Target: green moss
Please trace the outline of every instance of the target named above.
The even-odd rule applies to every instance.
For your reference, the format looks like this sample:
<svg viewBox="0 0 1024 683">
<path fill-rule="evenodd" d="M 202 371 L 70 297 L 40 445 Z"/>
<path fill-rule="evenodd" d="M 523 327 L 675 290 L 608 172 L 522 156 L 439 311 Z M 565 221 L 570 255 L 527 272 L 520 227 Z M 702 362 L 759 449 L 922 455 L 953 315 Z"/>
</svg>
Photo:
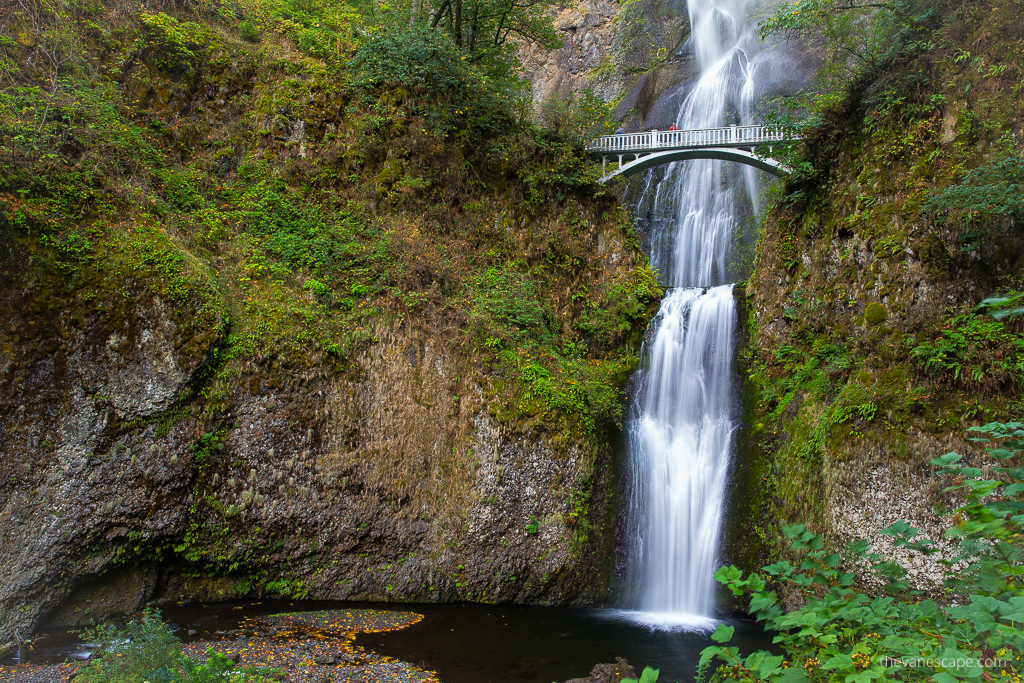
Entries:
<svg viewBox="0 0 1024 683">
<path fill-rule="evenodd" d="M 868 304 L 865 308 L 865 312 L 864 314 L 866 323 L 870 326 L 875 326 L 886 320 L 887 316 L 887 311 L 883 305 L 874 302 Z"/>
</svg>

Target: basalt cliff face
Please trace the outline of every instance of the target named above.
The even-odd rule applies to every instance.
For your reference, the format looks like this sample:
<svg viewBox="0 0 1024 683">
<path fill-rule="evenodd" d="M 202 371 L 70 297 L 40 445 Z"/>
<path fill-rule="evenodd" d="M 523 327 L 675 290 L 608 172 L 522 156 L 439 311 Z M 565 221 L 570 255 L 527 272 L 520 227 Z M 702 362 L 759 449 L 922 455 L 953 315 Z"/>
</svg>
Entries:
<svg viewBox="0 0 1024 683">
<path fill-rule="evenodd" d="M 0 644 L 10 644 L 41 626 L 83 624 L 160 599 L 211 600 L 257 595 L 421 601 L 466 600 L 563 604 L 601 601 L 609 595 L 617 501 L 617 447 L 622 388 L 659 290 L 622 209 L 591 181 L 577 146 L 514 121 L 456 140 L 419 113 L 416 87 L 371 85 L 357 97 L 336 63 L 297 52 L 288 38 L 270 35 L 251 45 L 218 20 L 168 5 L 153 15 L 118 6 L 74 10 L 84 61 L 55 94 L 49 110 L 5 108 L 2 121 L 4 181 L 0 181 L 0 472 Z M 53 36 L 35 31 L 32 17 L 16 11 L 5 16 L 6 55 L 26 84 L 47 77 L 36 57 Z M 471 131 L 478 120 L 481 97 L 468 97 L 449 112 Z M 36 116 L 41 154 L 25 150 L 19 110 Z"/>
<path fill-rule="evenodd" d="M 588 90 L 614 106 L 614 119 L 626 131 L 666 129 L 675 122 L 682 102 L 700 73 L 693 56 L 687 3 L 674 0 L 647 0 L 625 3 L 601 0 L 586 1 L 552 12 L 552 19 L 562 41 L 561 49 L 550 50 L 534 45 L 522 45 L 519 54 L 536 103 L 543 109 L 543 102 Z M 766 102 L 775 97 L 794 94 L 809 82 L 822 56 L 802 42 L 789 43 L 770 35 L 758 51 L 762 55 L 749 67 L 758 71 L 756 101 Z M 747 3 L 747 22 L 752 28 L 771 15 L 780 3 L 776 0 Z"/>
<path fill-rule="evenodd" d="M 730 559 L 753 568 L 785 551 L 778 527 L 799 521 L 822 533 L 837 550 L 853 540 L 868 538 L 875 550 L 904 564 L 913 587 L 935 592 L 943 576 L 942 553 L 930 557 L 897 546 L 880 530 L 905 519 L 949 552 L 956 544 L 943 536 L 952 519 L 935 511 L 952 506 L 930 461 L 954 449 L 970 460 L 979 456 L 981 447 L 968 441 L 965 429 L 993 421 L 1011 421 L 1020 414 L 1019 322 L 995 319 L 975 307 L 984 298 L 1021 287 L 1021 226 L 1010 213 L 966 215 L 947 191 L 975 187 L 984 195 L 999 181 L 986 168 L 1020 155 L 1024 118 L 1017 86 L 1002 74 L 1021 67 L 1020 27 L 1001 6 L 986 3 L 956 12 L 935 30 L 933 46 L 910 51 L 851 86 L 845 99 L 807 142 L 809 160 L 817 170 L 785 183 L 782 200 L 765 220 L 752 276 L 741 296 L 748 343 L 738 359 L 747 384 L 743 441 L 737 469 L 727 552 Z M 973 67 L 963 66 L 965 51 L 972 51 Z"/>
</svg>

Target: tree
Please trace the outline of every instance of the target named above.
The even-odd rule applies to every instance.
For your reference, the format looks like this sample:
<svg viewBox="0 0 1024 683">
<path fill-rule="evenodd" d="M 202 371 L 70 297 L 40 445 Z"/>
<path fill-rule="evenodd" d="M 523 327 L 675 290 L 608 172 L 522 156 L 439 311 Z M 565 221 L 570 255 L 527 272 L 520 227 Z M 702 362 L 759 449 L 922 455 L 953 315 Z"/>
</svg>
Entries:
<svg viewBox="0 0 1024 683">
<path fill-rule="evenodd" d="M 898 38 L 900 32 L 913 26 L 917 20 L 910 14 L 911 0 L 798 0 L 777 6 L 774 14 L 758 24 L 758 33 L 762 40 L 771 35 L 778 35 L 789 41 L 798 40 L 815 49 L 821 62 L 817 80 L 817 92 L 827 100 L 818 104 L 826 104 L 830 96 L 836 96 L 843 90 L 843 86 L 859 74 L 875 70 L 894 49 L 899 49 L 901 42 Z"/>
<path fill-rule="evenodd" d="M 451 34 L 456 44 L 464 49 L 472 59 L 477 60 L 502 52 L 510 38 L 516 38 L 552 49 L 560 47 L 561 41 L 547 13 L 553 4 L 552 0 L 443 0 L 431 17 L 430 28 L 444 28 Z"/>
</svg>

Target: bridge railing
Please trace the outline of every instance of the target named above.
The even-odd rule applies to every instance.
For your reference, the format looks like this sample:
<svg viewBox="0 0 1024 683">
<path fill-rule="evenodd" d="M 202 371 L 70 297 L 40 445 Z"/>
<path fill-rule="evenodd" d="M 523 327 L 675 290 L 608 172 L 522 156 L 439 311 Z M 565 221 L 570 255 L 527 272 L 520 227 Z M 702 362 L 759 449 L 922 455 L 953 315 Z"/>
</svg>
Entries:
<svg viewBox="0 0 1024 683">
<path fill-rule="evenodd" d="M 741 146 L 793 141 L 798 139 L 784 133 L 780 129 L 757 125 L 742 126 L 737 125 L 727 127 L 691 130 L 663 131 L 651 131 L 601 136 L 593 139 L 587 145 L 588 151 L 609 152 L 648 150 L 672 148 L 726 146 Z"/>
</svg>

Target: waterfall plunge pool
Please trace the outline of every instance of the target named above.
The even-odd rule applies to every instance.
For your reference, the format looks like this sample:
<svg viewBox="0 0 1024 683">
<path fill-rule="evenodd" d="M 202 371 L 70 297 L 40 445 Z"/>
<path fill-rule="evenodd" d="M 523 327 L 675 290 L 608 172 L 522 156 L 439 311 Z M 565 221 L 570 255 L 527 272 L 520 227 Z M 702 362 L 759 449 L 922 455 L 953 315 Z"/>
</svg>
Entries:
<svg viewBox="0 0 1024 683">
<path fill-rule="evenodd" d="M 642 623 L 643 615 L 623 610 L 476 604 L 472 603 L 412 604 L 318 601 L 265 600 L 161 606 L 162 616 L 173 624 L 194 624 L 195 636 L 186 636 L 184 630 L 177 631 L 184 641 L 223 638 L 215 632 L 232 630 L 243 618 L 277 613 L 337 609 L 368 609 L 410 611 L 425 615 L 421 622 L 395 632 L 360 634 L 355 643 L 369 650 L 436 671 L 441 683 L 561 683 L 573 677 L 586 677 L 595 664 L 615 661 L 615 656 L 624 658 L 640 671 L 645 665 L 661 669 L 660 683 L 691 682 L 701 650 L 711 643 L 709 628 L 694 630 L 656 630 Z M 51 631 L 48 638 L 39 640 L 27 661 L 54 663 L 87 656 L 87 648 L 71 631 Z M 753 621 L 729 617 L 723 622 L 736 627 L 733 643 L 745 652 L 771 647 L 771 636 Z M 15 664 L 9 658 L 1 664 Z"/>
</svg>

